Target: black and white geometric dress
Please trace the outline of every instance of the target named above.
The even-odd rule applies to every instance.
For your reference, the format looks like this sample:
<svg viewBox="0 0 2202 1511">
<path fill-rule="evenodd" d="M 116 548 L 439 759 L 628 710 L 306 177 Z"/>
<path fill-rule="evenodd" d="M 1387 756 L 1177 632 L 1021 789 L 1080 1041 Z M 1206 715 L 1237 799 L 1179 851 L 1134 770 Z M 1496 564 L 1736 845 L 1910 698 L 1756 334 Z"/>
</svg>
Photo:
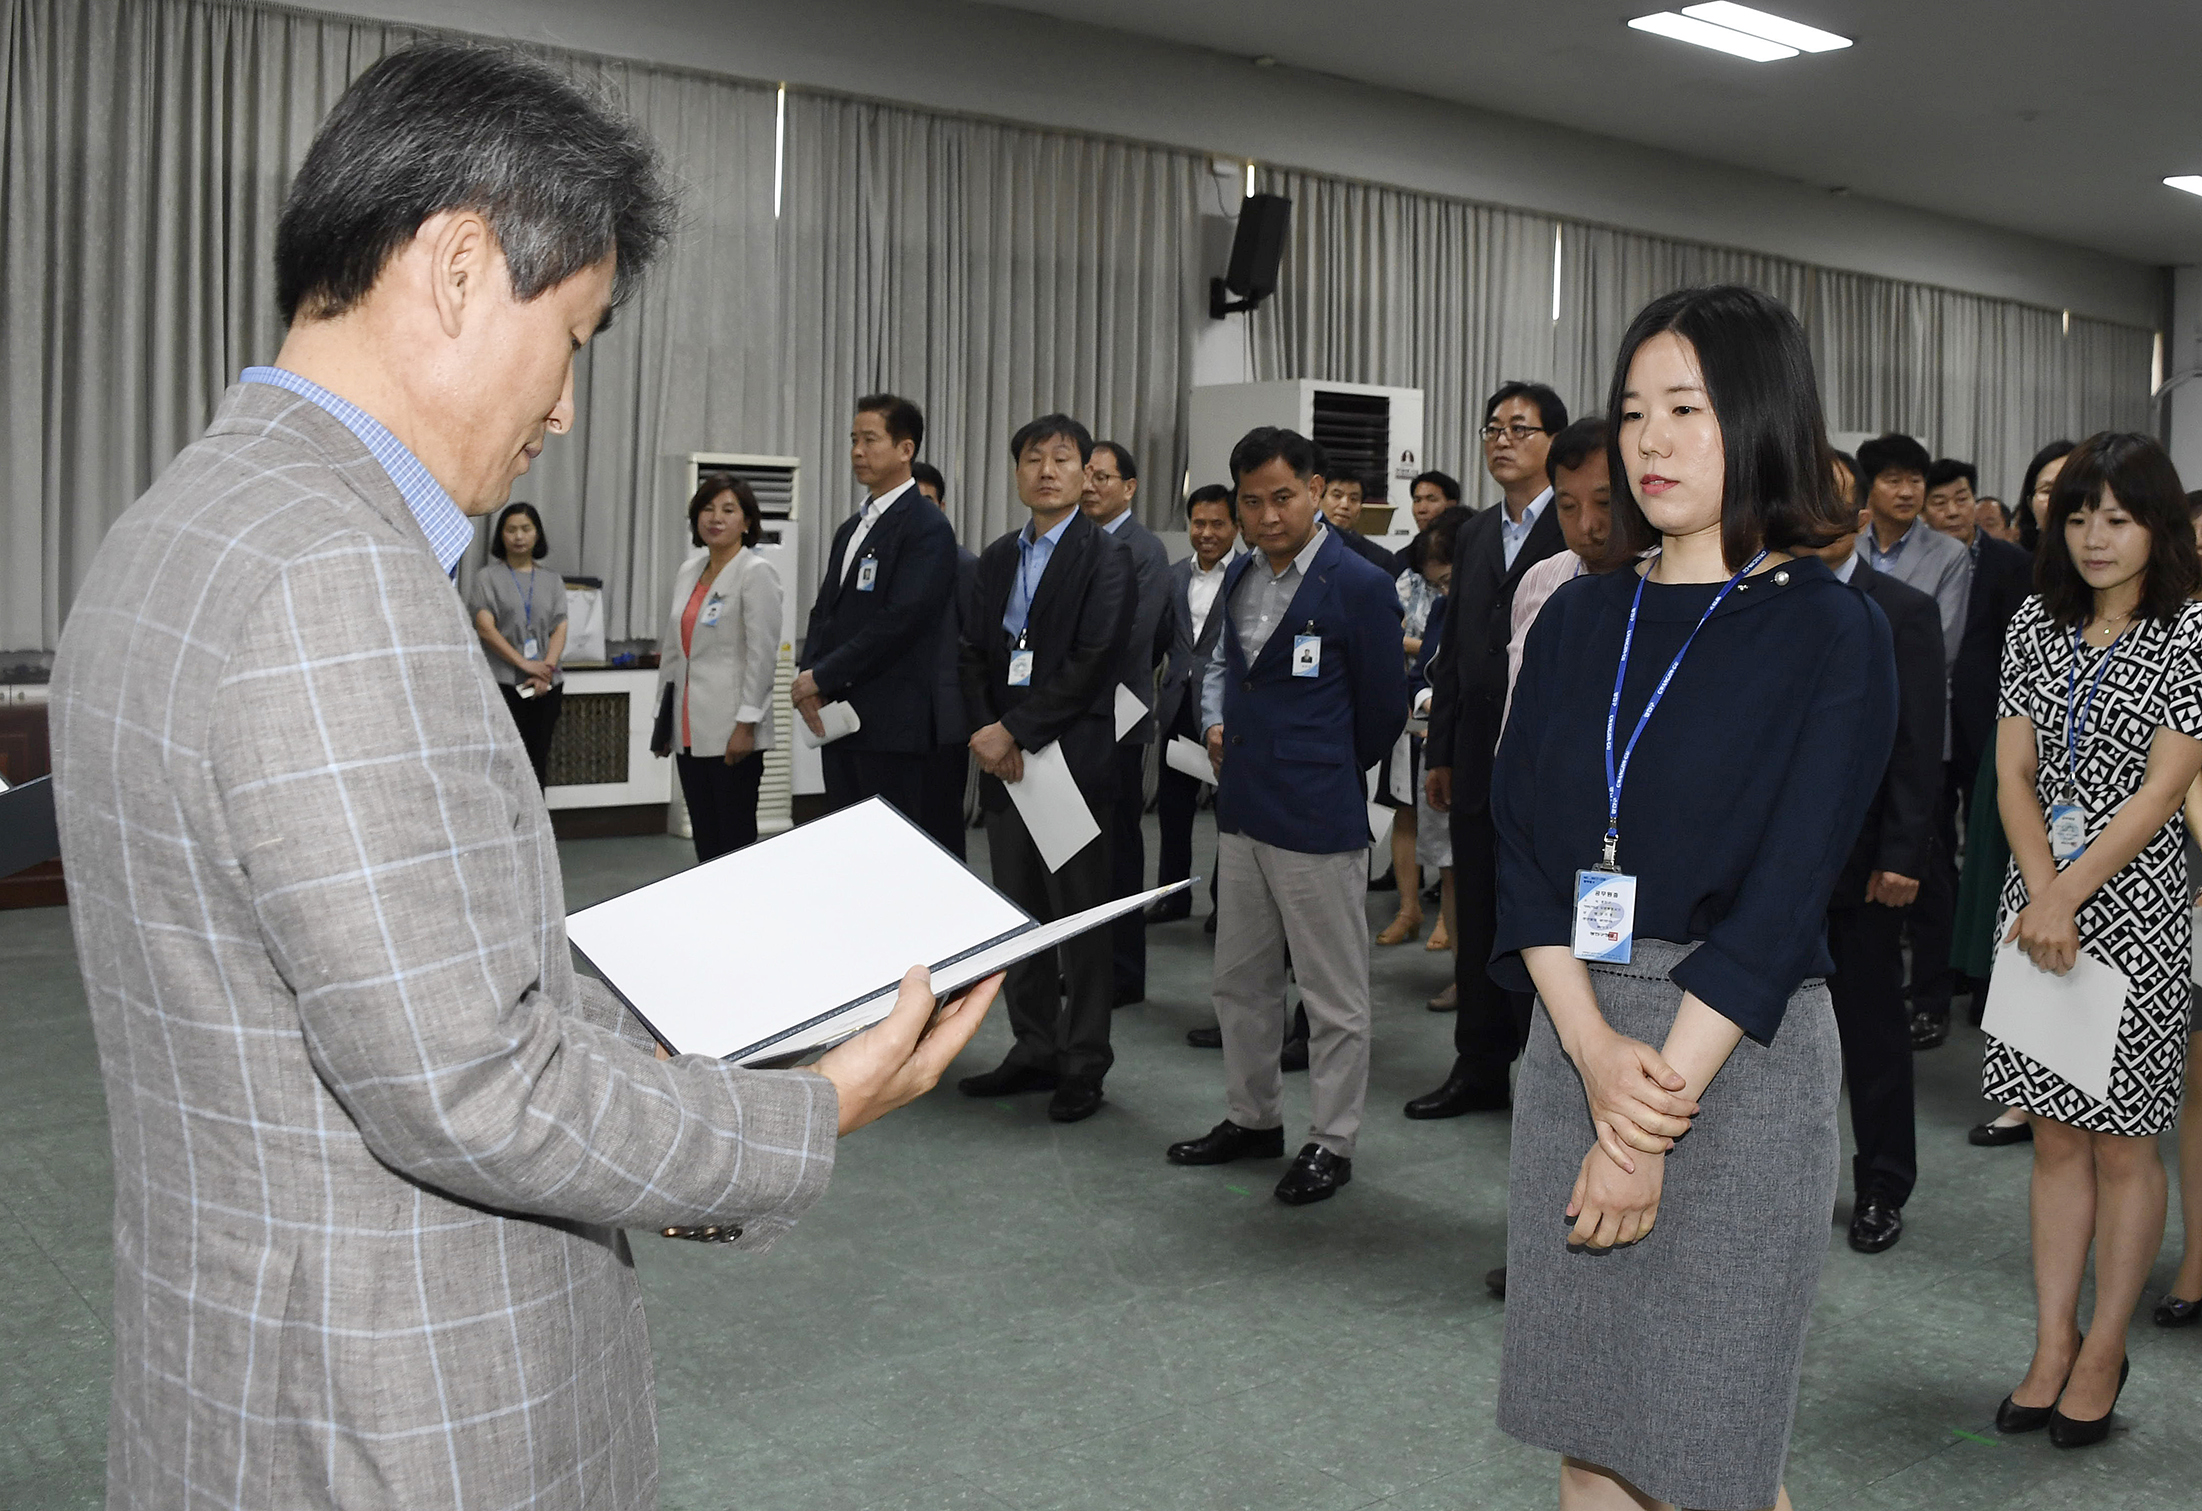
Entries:
<svg viewBox="0 0 2202 1511">
<path fill-rule="evenodd" d="M 2183 847 L 2183 819 L 2177 814 L 2079 909 L 2077 927 L 2082 947 L 2127 975 L 2130 985 L 2113 1061 L 2108 1101 L 2097 1100 L 2030 1058 L 1990 1037 L 1982 1077 L 1983 1095 L 2075 1127 L 2135 1137 L 2166 1132 L 2176 1123 L 2192 1012 L 2190 887 Z M 2077 781 L 2090 844 L 2142 783 L 2150 745 L 2159 726 L 2202 739 L 2202 603 L 2187 603 L 2172 624 L 2142 618 L 2110 648 L 2075 647 L 2073 632 L 2050 621 L 2038 597 L 2028 599 L 2009 625 L 2002 666 L 1999 717 L 2025 716 L 2033 722 L 2037 751 L 2036 793 L 2045 813 L 2064 783 L 2069 679 L 2077 657 L 2077 702 L 2085 708 L 2089 684 L 2101 673 L 2100 687 L 2076 748 Z M 2001 894 L 1998 946 L 2028 897 L 2014 859 Z"/>
</svg>

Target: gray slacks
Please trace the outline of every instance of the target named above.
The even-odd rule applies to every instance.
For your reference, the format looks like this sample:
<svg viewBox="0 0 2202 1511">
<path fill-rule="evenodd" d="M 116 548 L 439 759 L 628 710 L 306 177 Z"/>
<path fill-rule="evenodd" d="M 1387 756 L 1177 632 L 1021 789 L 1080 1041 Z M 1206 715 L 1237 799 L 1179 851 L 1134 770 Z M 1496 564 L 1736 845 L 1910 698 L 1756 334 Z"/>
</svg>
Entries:
<svg viewBox="0 0 2202 1511">
<path fill-rule="evenodd" d="M 1244 1128 L 1263 1129 L 1282 1126 L 1282 1073 L 1277 1050 L 1285 1032 L 1287 947 L 1310 1022 L 1309 1061 L 1312 1120 L 1308 1140 L 1350 1159 L 1363 1114 L 1369 1065 L 1370 1001 L 1370 933 L 1366 916 L 1367 851 L 1310 854 L 1278 848 L 1234 833 L 1219 837 L 1217 919 L 1212 997 L 1223 1040 L 1228 1117 Z"/>
</svg>

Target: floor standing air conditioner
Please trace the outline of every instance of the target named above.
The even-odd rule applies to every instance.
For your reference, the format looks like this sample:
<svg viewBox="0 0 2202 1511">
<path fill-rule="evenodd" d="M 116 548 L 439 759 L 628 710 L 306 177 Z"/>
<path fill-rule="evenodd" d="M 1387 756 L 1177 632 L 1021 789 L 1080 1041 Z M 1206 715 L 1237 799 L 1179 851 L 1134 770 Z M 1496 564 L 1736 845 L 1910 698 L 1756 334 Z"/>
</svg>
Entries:
<svg viewBox="0 0 2202 1511">
<path fill-rule="evenodd" d="M 1268 382 L 1196 386 L 1190 390 L 1190 485 L 1230 484 L 1229 455 L 1238 440 L 1257 425 L 1290 428 L 1319 442 L 1329 454 L 1333 468 L 1384 479 L 1384 507 L 1367 506 L 1360 525 L 1363 534 L 1403 540 L 1414 533 L 1408 495 L 1411 479 L 1429 466 L 1423 453 L 1424 399 L 1420 389 L 1299 379 Z"/>
<path fill-rule="evenodd" d="M 700 452 L 687 455 L 683 500 L 691 498 L 706 472 L 729 472 L 744 479 L 756 494 L 763 519 L 762 539 L 753 549 L 779 573 L 782 588 L 783 618 L 770 717 L 774 720 L 775 744 L 765 753 L 758 808 L 759 832 L 767 835 L 792 827 L 793 762 L 806 756 L 816 765 L 816 751 L 795 749 L 790 691 L 795 672 L 798 591 L 802 576 L 796 521 L 799 516 L 801 459 L 795 457 L 726 452 Z M 687 816 L 675 783 L 672 828 L 685 836 L 688 831 Z"/>
</svg>

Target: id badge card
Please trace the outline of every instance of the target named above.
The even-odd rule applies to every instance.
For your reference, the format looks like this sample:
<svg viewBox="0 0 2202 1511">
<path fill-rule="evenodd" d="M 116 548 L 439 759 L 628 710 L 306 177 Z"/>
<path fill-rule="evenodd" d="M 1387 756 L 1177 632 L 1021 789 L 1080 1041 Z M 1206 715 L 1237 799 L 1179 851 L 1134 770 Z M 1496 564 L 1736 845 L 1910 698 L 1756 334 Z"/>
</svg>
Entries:
<svg viewBox="0 0 2202 1511">
<path fill-rule="evenodd" d="M 1627 874 L 1591 869 L 1577 871 L 1571 953 L 1578 959 L 1623 964 L 1631 963 L 1636 877 Z"/>
<path fill-rule="evenodd" d="M 1292 676 L 1303 678 L 1318 677 L 1320 670 L 1321 640 L 1319 635 L 1302 633 L 1294 637 L 1292 652 Z"/>
<path fill-rule="evenodd" d="M 699 617 L 698 623 L 702 626 L 715 626 L 721 617 L 725 600 L 716 596 L 707 601 Z"/>
<path fill-rule="evenodd" d="M 2075 859 L 2083 853 L 2086 847 L 2087 814 L 2083 808 L 2071 800 L 2053 803 L 2048 813 L 2048 831 L 2053 857 L 2058 862 Z"/>
<path fill-rule="evenodd" d="M 868 556 L 858 562 L 855 586 L 858 592 L 874 592 L 878 571 L 878 562 L 876 558 Z"/>
<path fill-rule="evenodd" d="M 1012 650 L 1009 660 L 1007 685 L 1014 687 L 1030 687 L 1032 678 L 1035 654 L 1032 650 L 1020 647 Z"/>
<path fill-rule="evenodd" d="M 535 637 L 531 636 L 524 639 L 520 650 L 524 660 L 537 660 L 540 650 L 539 640 Z"/>
</svg>

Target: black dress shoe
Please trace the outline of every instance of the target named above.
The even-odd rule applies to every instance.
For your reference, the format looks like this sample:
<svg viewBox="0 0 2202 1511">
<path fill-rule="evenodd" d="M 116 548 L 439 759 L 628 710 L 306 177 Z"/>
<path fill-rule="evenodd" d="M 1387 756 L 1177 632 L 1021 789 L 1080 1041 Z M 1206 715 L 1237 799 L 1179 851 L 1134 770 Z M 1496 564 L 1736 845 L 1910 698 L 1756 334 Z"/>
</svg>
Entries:
<svg viewBox="0 0 2202 1511">
<path fill-rule="evenodd" d="M 1993 1121 L 1976 1126 L 1967 1132 L 1968 1142 L 1975 1147 L 2000 1147 L 2032 1141 L 2034 1135 L 2030 1120 L 2011 1124 L 2001 1124 Z"/>
<path fill-rule="evenodd" d="M 1277 1199 L 1289 1205 L 1303 1205 L 1327 1199 L 1351 1179 L 1352 1159 L 1339 1156 L 1315 1143 L 1306 1144 L 1275 1189 Z"/>
<path fill-rule="evenodd" d="M 1309 1068 L 1309 1046 L 1307 1037 L 1295 1037 L 1286 1041 L 1280 1051 L 1280 1069 L 1286 1073 L 1303 1072 Z"/>
<path fill-rule="evenodd" d="M 1092 1116 L 1103 1104 L 1102 1086 L 1100 1080 L 1073 1079 L 1062 1081 L 1051 1099 L 1047 1112 L 1049 1119 L 1059 1123 L 1073 1123 Z"/>
<path fill-rule="evenodd" d="M 1163 899 L 1151 905 L 1145 912 L 1145 921 L 1150 926 L 1184 920 L 1191 916 L 1192 905 L 1188 897 L 1181 893 Z"/>
<path fill-rule="evenodd" d="M 2050 1440 L 2053 1446 L 2060 1448 L 2076 1448 L 2099 1444 L 2109 1436 L 2110 1423 L 2115 1413 L 2116 1403 L 2130 1374 L 2130 1357 L 2121 1362 L 2118 1384 L 2111 1408 L 2102 1417 L 2082 1421 L 2065 1416 L 2060 1409 L 2052 1408 L 2048 1423 Z"/>
<path fill-rule="evenodd" d="M 1903 1234 L 1902 1208 L 1881 1195 L 1865 1195 L 1857 1201 L 1848 1232 L 1848 1244 L 1857 1252 L 1870 1254 L 1883 1252 L 1894 1245 Z"/>
<path fill-rule="evenodd" d="M 2153 1312 L 2154 1325 L 2165 1328 L 2177 1328 L 2191 1326 L 2202 1321 L 2202 1300 L 2184 1300 L 2168 1293 L 2157 1305 Z"/>
<path fill-rule="evenodd" d="M 1487 1288 L 1494 1297 L 1503 1300 L 1506 1295 L 1507 1267 L 1503 1265 L 1486 1272 L 1484 1282 Z"/>
<path fill-rule="evenodd" d="M 1949 1038 L 1951 1026 L 1948 1016 L 1937 1016 L 1923 1011 L 1913 1013 L 1910 1028 L 1911 1047 L 1915 1051 L 1931 1050 L 1942 1046 Z"/>
<path fill-rule="evenodd" d="M 1475 1112 L 1508 1110 L 1511 1105 L 1509 1092 L 1503 1082 L 1494 1089 L 1470 1078 L 1456 1068 L 1445 1083 L 1435 1090 L 1405 1103 L 1405 1117 L 1415 1120 L 1430 1120 L 1454 1117 Z"/>
<path fill-rule="evenodd" d="M 992 1098 L 1028 1092 L 1055 1091 L 1059 1083 L 1056 1073 L 1010 1062 L 1006 1062 L 995 1070 L 964 1078 L 958 1082 L 958 1091 L 967 1096 L 977 1098 Z"/>
<path fill-rule="evenodd" d="M 1204 1136 L 1171 1145 L 1166 1151 L 1166 1161 L 1177 1165 L 1198 1166 L 1222 1164 L 1246 1158 L 1281 1158 L 1284 1152 L 1282 1127 L 1258 1130 L 1244 1128 L 1226 1118 Z"/>
<path fill-rule="evenodd" d="M 1192 1047 L 1206 1049 L 1219 1049 L 1223 1046 L 1220 1025 L 1212 1025 L 1188 1030 L 1186 1034 L 1186 1042 Z"/>
</svg>

